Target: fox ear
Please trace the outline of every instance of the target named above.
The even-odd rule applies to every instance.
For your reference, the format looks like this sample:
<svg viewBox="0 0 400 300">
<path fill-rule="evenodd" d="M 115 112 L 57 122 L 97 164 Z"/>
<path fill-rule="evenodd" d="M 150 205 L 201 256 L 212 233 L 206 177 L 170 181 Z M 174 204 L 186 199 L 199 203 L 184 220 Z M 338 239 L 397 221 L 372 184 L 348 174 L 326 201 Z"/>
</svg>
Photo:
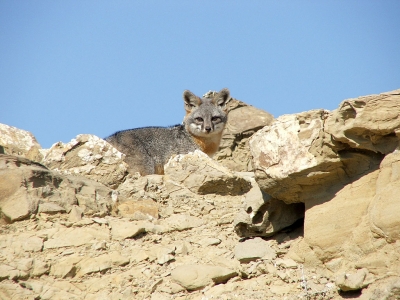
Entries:
<svg viewBox="0 0 400 300">
<path fill-rule="evenodd" d="M 185 90 L 183 94 L 184 104 L 185 102 L 185 108 L 186 112 L 190 112 L 193 108 L 198 107 L 201 103 L 201 99 L 188 90 Z"/>
<path fill-rule="evenodd" d="M 227 88 L 223 88 L 216 96 L 215 94 L 215 100 L 214 98 L 215 103 L 225 111 L 226 109 L 226 105 L 227 103 L 230 99 L 230 93 L 228 89 Z"/>
</svg>

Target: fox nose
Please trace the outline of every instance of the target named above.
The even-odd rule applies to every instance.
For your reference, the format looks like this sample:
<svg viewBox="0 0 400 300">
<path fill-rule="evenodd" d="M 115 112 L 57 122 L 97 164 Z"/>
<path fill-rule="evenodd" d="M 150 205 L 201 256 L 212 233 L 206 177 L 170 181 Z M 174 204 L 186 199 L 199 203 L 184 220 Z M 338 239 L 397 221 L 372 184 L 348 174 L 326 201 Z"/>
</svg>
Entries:
<svg viewBox="0 0 400 300">
<path fill-rule="evenodd" d="M 206 126 L 205 129 L 207 132 L 208 133 L 211 131 L 211 127 L 210 126 Z"/>
</svg>

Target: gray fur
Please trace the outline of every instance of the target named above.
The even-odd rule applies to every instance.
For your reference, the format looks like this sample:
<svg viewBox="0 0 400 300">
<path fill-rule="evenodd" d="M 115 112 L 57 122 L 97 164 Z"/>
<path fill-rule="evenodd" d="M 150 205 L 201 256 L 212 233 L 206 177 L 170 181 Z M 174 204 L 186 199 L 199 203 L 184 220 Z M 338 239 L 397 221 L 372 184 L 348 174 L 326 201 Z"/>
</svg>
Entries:
<svg viewBox="0 0 400 300">
<path fill-rule="evenodd" d="M 129 172 L 138 172 L 142 175 L 155 174 L 163 174 L 163 168 L 165 163 L 174 155 L 192 152 L 197 149 L 203 150 L 209 155 L 214 154 L 207 145 L 210 144 L 219 146 L 221 135 L 227 120 L 226 108 L 226 104 L 229 99 L 229 92 L 226 88 L 209 98 L 199 98 L 189 91 L 185 91 L 183 95 L 186 113 L 183 124 L 170 127 L 148 127 L 119 131 L 105 139 L 126 156 L 125 160 L 129 166 Z"/>
</svg>

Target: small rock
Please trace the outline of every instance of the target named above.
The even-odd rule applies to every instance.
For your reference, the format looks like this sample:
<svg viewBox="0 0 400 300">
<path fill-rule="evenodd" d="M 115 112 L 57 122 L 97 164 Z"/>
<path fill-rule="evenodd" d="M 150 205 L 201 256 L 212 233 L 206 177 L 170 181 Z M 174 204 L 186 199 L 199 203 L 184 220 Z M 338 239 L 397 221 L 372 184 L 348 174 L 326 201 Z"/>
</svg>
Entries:
<svg viewBox="0 0 400 300">
<path fill-rule="evenodd" d="M 129 261 L 138 263 L 140 262 L 148 259 L 149 257 L 149 256 L 146 251 L 145 251 L 141 249 L 133 249 L 135 250 L 132 254 Z"/>
<path fill-rule="evenodd" d="M 23 246 L 24 251 L 34 252 L 38 252 L 42 250 L 43 246 L 43 240 L 40 238 L 35 236 L 31 236 L 33 237 L 30 237 L 24 241 Z"/>
<path fill-rule="evenodd" d="M 39 277 L 44 274 L 49 272 L 50 268 L 49 264 L 40 260 L 36 259 L 35 258 L 32 270 L 30 274 L 31 277 Z"/>
<path fill-rule="evenodd" d="M 101 242 L 97 242 L 92 245 L 92 249 L 95 250 L 105 250 L 107 249 L 107 245 L 105 241 L 99 241 Z"/>
<path fill-rule="evenodd" d="M 154 201 L 150 200 L 143 200 L 139 201 L 127 201 L 119 205 L 118 208 L 119 215 L 123 217 L 127 217 L 131 218 L 135 220 L 141 220 L 158 219 L 158 206 Z"/>
<path fill-rule="evenodd" d="M 144 225 L 140 223 L 120 220 L 112 220 L 111 222 L 110 220 L 111 232 L 112 238 L 115 240 L 123 240 L 125 239 L 134 237 L 141 233 L 145 232 L 146 230 Z"/>
<path fill-rule="evenodd" d="M 40 203 L 39 205 L 38 212 L 41 213 L 53 214 L 60 213 L 64 213 L 66 212 L 65 208 L 64 208 L 59 205 L 55 203 L 50 202 L 46 202 L 44 203 Z"/>
<path fill-rule="evenodd" d="M 182 286 L 188 290 L 195 290 L 200 289 L 208 285 L 222 283 L 227 281 L 238 274 L 234 271 L 224 267 L 208 265 L 182 265 L 174 269 L 171 273 L 172 279 Z"/>
<path fill-rule="evenodd" d="M 5 202 L 1 203 L 1 211 L 5 218 L 11 223 L 16 221 L 21 220 L 28 218 L 32 214 L 36 213 L 38 205 L 38 200 L 32 199 L 25 194 L 24 195 L 24 191 L 18 191 L 9 197 Z"/>
<path fill-rule="evenodd" d="M 96 240 L 104 240 L 109 241 L 109 234 L 108 229 L 83 228 L 82 228 L 68 228 L 59 230 L 53 237 L 44 242 L 44 249 L 56 248 L 72 246 L 80 246 L 86 244 L 92 244 Z"/>
<path fill-rule="evenodd" d="M 174 257 L 175 252 L 175 248 L 166 247 L 160 246 L 155 246 L 151 248 L 149 253 L 150 257 L 152 260 L 156 260 L 158 264 L 162 265 L 167 262 L 172 260 L 176 257 Z"/>
<path fill-rule="evenodd" d="M 293 287 L 289 285 L 271 285 L 269 288 L 269 289 L 273 294 L 278 295 L 283 295 L 289 293 Z"/>
<path fill-rule="evenodd" d="M 112 266 L 112 262 L 110 257 L 106 254 L 107 255 L 102 255 L 98 257 L 92 258 L 88 258 L 81 260 L 77 266 L 79 270 L 76 275 L 77 277 L 81 277 L 86 274 L 96 273 L 97 272 L 101 272 L 110 269 Z"/>
<path fill-rule="evenodd" d="M 70 277 L 74 277 L 76 273 L 76 266 L 83 258 L 84 257 L 73 256 L 69 256 L 53 264 L 50 269 L 50 275 L 56 277 L 65 278 Z"/>
<path fill-rule="evenodd" d="M 82 220 L 83 212 L 83 210 L 76 205 L 73 205 L 69 214 L 69 216 L 68 220 L 73 223 L 77 222 Z"/>
<path fill-rule="evenodd" d="M 274 259 L 276 256 L 276 252 L 270 246 L 268 242 L 260 238 L 253 238 L 255 239 L 250 239 L 238 244 L 235 248 L 234 252 L 236 257 L 240 262 L 245 263 L 262 258 L 267 259 Z"/>
<path fill-rule="evenodd" d="M 91 219 L 96 223 L 103 225 L 108 224 L 108 221 L 106 219 L 102 218 L 95 217 Z"/>
<path fill-rule="evenodd" d="M 280 258 L 276 260 L 276 265 L 280 266 L 284 268 L 297 268 L 297 264 L 294 260 L 289 258 L 290 259 L 280 259 Z"/>
<path fill-rule="evenodd" d="M 171 232 L 172 231 L 180 231 L 187 230 L 189 229 L 198 227 L 204 224 L 204 221 L 201 219 L 193 216 L 187 215 L 178 214 L 174 214 L 164 220 Z"/>
<path fill-rule="evenodd" d="M 362 269 L 358 270 L 354 273 L 341 273 L 337 275 L 336 280 L 336 285 L 343 291 L 350 291 L 359 290 L 363 288 L 368 285 L 364 281 L 368 273 L 369 272 L 365 269 Z"/>
<path fill-rule="evenodd" d="M 204 247 L 215 245 L 217 245 L 221 243 L 221 240 L 217 238 L 205 238 L 200 241 L 200 244 Z"/>
</svg>

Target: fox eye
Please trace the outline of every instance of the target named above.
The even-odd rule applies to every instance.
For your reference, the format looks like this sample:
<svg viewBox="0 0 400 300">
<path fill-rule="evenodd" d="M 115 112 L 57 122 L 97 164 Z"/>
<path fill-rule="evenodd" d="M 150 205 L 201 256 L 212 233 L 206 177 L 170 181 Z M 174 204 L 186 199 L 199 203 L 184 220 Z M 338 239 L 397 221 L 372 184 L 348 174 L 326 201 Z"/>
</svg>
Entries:
<svg viewBox="0 0 400 300">
<path fill-rule="evenodd" d="M 214 116 L 214 118 L 213 116 L 211 120 L 214 122 L 222 120 L 220 118 L 220 117 Z"/>
<path fill-rule="evenodd" d="M 194 119 L 198 122 L 203 122 L 203 118 L 199 117 L 197 117 Z"/>
</svg>

